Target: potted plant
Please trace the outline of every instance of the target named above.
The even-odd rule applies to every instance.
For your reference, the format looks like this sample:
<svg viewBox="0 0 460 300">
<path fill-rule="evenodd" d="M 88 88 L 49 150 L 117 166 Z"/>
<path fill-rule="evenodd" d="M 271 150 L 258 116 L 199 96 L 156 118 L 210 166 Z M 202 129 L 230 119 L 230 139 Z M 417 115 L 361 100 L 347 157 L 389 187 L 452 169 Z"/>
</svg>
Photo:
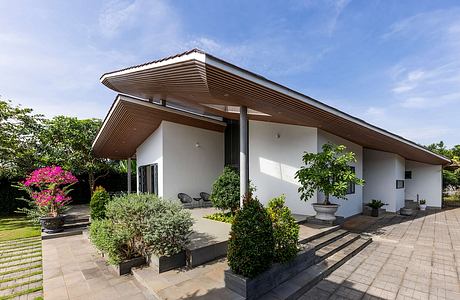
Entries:
<svg viewBox="0 0 460 300">
<path fill-rule="evenodd" d="M 420 199 L 419 204 L 420 210 L 425 211 L 427 206 L 426 204 L 426 200 L 424 199 Z"/>
<path fill-rule="evenodd" d="M 374 217 L 378 217 L 379 215 L 379 209 L 387 204 L 384 203 L 380 200 L 373 199 L 368 203 L 365 205 L 369 207 L 372 209 L 371 212 L 371 216 Z"/>
<path fill-rule="evenodd" d="M 67 204 L 71 201 L 71 197 L 67 195 L 71 191 L 70 187 L 78 181 L 76 177 L 71 172 L 64 170 L 58 166 L 51 166 L 37 169 L 28 175 L 25 181 L 18 184 L 19 188 L 25 190 L 29 195 L 32 200 L 32 208 L 39 217 L 40 222 L 45 233 L 56 233 L 62 231 L 65 217 L 62 213 L 66 210 Z"/>
<path fill-rule="evenodd" d="M 311 204 L 316 212 L 315 218 L 320 220 L 331 221 L 336 219 L 335 214 L 339 205 L 330 202 L 331 196 L 341 199 L 346 199 L 349 184 L 353 184 L 364 185 L 364 180 L 358 178 L 353 170 L 350 166 L 350 163 L 356 162 L 355 153 L 346 151 L 346 146 L 327 143 L 322 146 L 322 151 L 318 153 L 311 153 L 305 152 L 303 159 L 304 165 L 296 173 L 295 178 L 299 180 L 300 186 L 298 190 L 303 201 L 307 201 L 313 196 L 316 191 L 324 193 L 324 201 L 321 203 Z"/>
</svg>

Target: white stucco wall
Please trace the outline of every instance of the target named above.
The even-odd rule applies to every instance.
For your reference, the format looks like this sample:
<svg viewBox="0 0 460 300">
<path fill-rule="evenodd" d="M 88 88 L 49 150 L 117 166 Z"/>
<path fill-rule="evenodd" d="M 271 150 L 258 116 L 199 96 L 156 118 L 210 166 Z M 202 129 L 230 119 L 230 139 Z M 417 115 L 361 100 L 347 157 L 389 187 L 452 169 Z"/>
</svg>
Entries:
<svg viewBox="0 0 460 300">
<path fill-rule="evenodd" d="M 313 209 L 310 204 L 314 201 L 302 202 L 297 190 L 299 186 L 297 180 L 294 179 L 295 172 L 299 169 L 302 164 L 302 158 L 304 151 L 312 152 L 316 152 L 317 148 L 317 129 L 308 127 L 282 124 L 257 121 L 250 121 L 249 126 L 249 158 L 250 168 L 249 173 L 250 179 L 257 189 L 255 194 L 265 206 L 269 200 L 282 194 L 286 194 L 286 203 L 290 208 L 293 213 L 313 215 L 315 214 Z M 317 199 L 316 195 L 312 198 Z"/>
<path fill-rule="evenodd" d="M 319 129 L 318 132 L 318 152 L 322 151 L 322 146 L 327 143 L 330 143 L 338 145 L 344 145 L 347 147 L 347 151 L 352 151 L 355 155 L 357 162 L 350 165 L 355 167 L 355 171 L 358 178 L 363 178 L 363 148 L 359 145 L 351 142 L 347 140 L 324 131 Z M 340 205 L 336 215 L 347 217 L 358 214 L 362 212 L 363 194 L 363 187 L 359 185 L 355 185 L 355 193 L 347 195 L 347 200 L 333 198 L 332 196 L 331 201 L 332 202 Z M 324 200 L 323 195 L 320 195 L 320 198 Z"/>
<path fill-rule="evenodd" d="M 136 162 L 138 167 L 140 166 L 158 163 L 158 195 L 162 197 L 164 192 L 163 171 L 163 123 L 136 149 Z M 137 177 L 137 190 L 139 193 L 139 177 Z"/>
<path fill-rule="evenodd" d="M 383 207 L 388 211 L 395 212 L 404 206 L 404 202 L 405 198 L 404 193 L 404 189 L 396 189 L 396 180 L 400 179 L 404 180 L 404 159 L 397 154 L 386 152 L 367 149 L 364 149 L 363 154 L 363 177 L 366 182 L 363 188 L 363 202 L 367 203 L 373 199 L 381 200 L 389 205 Z"/>
<path fill-rule="evenodd" d="M 406 185 L 405 198 L 409 200 L 417 200 L 417 193 L 420 199 L 426 199 L 428 206 L 437 207 L 441 207 L 442 203 L 442 165 L 433 165 L 406 160 L 405 166 L 407 171 L 412 171 L 412 179 L 406 179 Z"/>
<path fill-rule="evenodd" d="M 163 139 L 163 193 L 163 197 L 169 199 L 177 199 L 177 194 L 181 192 L 186 193 L 192 197 L 199 197 L 199 192 L 206 192 L 210 193 L 212 185 L 215 180 L 222 172 L 224 165 L 224 133 L 168 122 L 162 121 Z"/>
</svg>

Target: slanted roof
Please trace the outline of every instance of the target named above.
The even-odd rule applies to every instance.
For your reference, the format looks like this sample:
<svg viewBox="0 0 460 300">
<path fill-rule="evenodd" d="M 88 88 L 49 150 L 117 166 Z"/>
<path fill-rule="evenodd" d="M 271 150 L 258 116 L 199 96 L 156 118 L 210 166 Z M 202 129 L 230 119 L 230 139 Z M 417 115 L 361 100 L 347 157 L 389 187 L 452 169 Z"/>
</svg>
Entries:
<svg viewBox="0 0 460 300">
<path fill-rule="evenodd" d="M 213 119 L 173 108 L 123 95 L 118 95 L 115 100 L 92 146 L 95 156 L 113 159 L 126 159 L 134 156 L 138 146 L 159 127 L 162 121 L 167 121 L 214 131 L 223 132 L 226 126 L 226 123 Z"/>
<path fill-rule="evenodd" d="M 248 107 L 253 113 L 249 115 L 249 119 L 321 128 L 323 130 L 349 140 L 366 148 L 396 153 L 407 159 L 432 164 L 448 164 L 450 160 L 402 137 L 377 127 L 305 95 L 215 57 L 197 49 L 194 49 L 183 53 L 147 63 L 104 74 L 101 78 L 101 82 L 112 90 L 144 99 L 158 100 L 163 99 L 172 104 L 187 108 L 199 113 L 219 116 L 232 119 L 238 119 L 237 110 L 231 108 L 243 105 Z M 95 145 L 99 144 L 96 138 Z"/>
</svg>

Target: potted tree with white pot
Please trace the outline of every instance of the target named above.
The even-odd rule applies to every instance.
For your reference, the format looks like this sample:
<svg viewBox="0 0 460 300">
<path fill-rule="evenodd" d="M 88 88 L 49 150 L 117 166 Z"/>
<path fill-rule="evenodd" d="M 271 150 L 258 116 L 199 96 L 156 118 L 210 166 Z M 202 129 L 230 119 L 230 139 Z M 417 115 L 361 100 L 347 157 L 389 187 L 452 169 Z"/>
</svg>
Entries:
<svg viewBox="0 0 460 300">
<path fill-rule="evenodd" d="M 315 219 L 327 221 L 332 221 L 336 219 L 335 214 L 339 205 L 330 202 L 330 197 L 335 197 L 339 199 L 347 199 L 346 195 L 347 193 L 349 184 L 354 184 L 363 185 L 364 181 L 356 176 L 355 172 L 349 165 L 356 162 L 355 153 L 346 150 L 346 146 L 327 143 L 322 146 L 322 151 L 318 153 L 313 153 L 305 152 L 303 159 L 304 165 L 296 173 L 295 177 L 299 180 L 300 186 L 298 190 L 303 201 L 307 201 L 317 192 L 321 192 L 324 196 L 324 201 L 313 204 L 312 205 L 316 213 Z"/>
</svg>

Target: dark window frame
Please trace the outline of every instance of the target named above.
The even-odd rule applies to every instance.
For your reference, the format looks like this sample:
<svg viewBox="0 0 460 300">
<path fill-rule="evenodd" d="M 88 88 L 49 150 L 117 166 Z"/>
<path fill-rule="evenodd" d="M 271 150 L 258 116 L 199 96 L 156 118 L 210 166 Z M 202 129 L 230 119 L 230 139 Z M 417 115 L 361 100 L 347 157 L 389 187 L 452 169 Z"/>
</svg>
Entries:
<svg viewBox="0 0 460 300">
<path fill-rule="evenodd" d="M 403 180 L 396 180 L 396 189 L 404 189 L 405 187 L 405 181 Z"/>
<path fill-rule="evenodd" d="M 405 179 L 412 179 L 412 171 L 405 171 Z"/>
<path fill-rule="evenodd" d="M 138 167 L 138 177 L 139 183 L 138 181 L 139 191 L 141 193 L 151 193 L 157 195 L 158 195 L 158 164 L 156 163 L 154 164 L 144 165 Z M 149 175 L 150 173 L 150 179 L 149 177 L 148 179 Z M 150 184 L 149 186 L 149 182 L 150 180 Z"/>
</svg>

